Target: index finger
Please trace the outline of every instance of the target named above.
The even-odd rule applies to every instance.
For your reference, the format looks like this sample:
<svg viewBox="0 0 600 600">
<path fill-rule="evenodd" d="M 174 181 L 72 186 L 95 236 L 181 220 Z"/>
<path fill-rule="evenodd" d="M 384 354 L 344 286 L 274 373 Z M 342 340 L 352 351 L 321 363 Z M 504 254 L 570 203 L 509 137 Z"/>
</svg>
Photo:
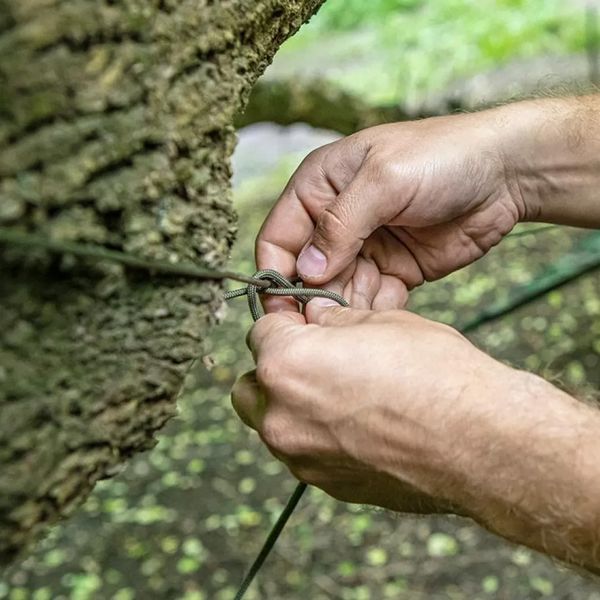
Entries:
<svg viewBox="0 0 600 600">
<path fill-rule="evenodd" d="M 314 225 L 308 214 L 297 197 L 291 181 L 282 195 L 270 212 L 258 235 L 255 247 L 256 262 L 258 269 L 272 269 L 277 271 L 287 278 L 292 280 L 296 275 L 296 257 L 314 230 Z M 277 312 L 283 310 L 291 310 L 298 311 L 298 305 L 294 298 L 263 295 L 261 298 L 266 312 Z"/>
<path fill-rule="evenodd" d="M 337 190 L 331 185 L 322 168 L 320 156 L 322 148 L 307 157 L 294 174 L 267 217 L 258 235 L 255 246 L 256 263 L 259 269 L 275 269 L 288 279 L 296 276 L 296 260 L 302 249 L 312 237 L 314 231 L 316 216 L 323 208 L 337 196 Z M 291 298 L 264 296 L 263 302 L 268 313 L 284 310 L 298 311 L 298 304 Z"/>
</svg>

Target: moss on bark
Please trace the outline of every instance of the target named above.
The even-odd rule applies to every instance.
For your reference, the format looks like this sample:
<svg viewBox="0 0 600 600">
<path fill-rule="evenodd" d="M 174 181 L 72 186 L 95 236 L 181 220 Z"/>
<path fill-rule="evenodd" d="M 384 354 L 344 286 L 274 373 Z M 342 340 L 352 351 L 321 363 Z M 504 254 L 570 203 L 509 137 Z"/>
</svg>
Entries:
<svg viewBox="0 0 600 600">
<path fill-rule="evenodd" d="M 233 118 L 279 45 L 316 10 L 323 0 L 0 0 L 0 224 L 62 240 L 98 243 L 152 259 L 194 261 L 217 268 L 227 259 L 235 228 L 229 193 L 229 158 L 234 145 Z M 153 446 L 153 434 L 175 411 L 175 398 L 189 364 L 202 350 L 202 340 L 222 305 L 218 284 L 149 278 L 110 264 L 92 264 L 66 256 L 58 260 L 40 251 L 25 253 L 19 248 L 2 247 L 0 259 L 0 563 L 9 561 L 39 532 L 75 507 L 101 478 L 109 475 L 130 453 Z"/>
</svg>

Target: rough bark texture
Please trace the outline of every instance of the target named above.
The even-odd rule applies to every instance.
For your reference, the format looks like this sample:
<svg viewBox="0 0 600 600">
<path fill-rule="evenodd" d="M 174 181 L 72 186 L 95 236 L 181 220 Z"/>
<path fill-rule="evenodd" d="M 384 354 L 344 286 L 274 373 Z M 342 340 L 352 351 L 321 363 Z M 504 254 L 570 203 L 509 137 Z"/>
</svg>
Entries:
<svg viewBox="0 0 600 600">
<path fill-rule="evenodd" d="M 91 242 L 154 259 L 195 262 L 218 267 L 226 259 L 235 229 L 228 189 L 230 156 L 234 145 L 233 118 L 276 49 L 322 4 L 317 0 L 0 0 L 0 225 L 40 233 L 55 239 Z M 221 305 L 219 285 L 146 277 L 109 264 L 94 264 L 6 247 L 0 249 L 0 508 L 0 563 L 9 561 L 41 530 L 77 505 L 99 479 L 110 474 L 130 453 L 153 446 L 153 434 L 175 411 L 175 398 L 190 362 L 202 352 L 202 340 Z"/>
</svg>

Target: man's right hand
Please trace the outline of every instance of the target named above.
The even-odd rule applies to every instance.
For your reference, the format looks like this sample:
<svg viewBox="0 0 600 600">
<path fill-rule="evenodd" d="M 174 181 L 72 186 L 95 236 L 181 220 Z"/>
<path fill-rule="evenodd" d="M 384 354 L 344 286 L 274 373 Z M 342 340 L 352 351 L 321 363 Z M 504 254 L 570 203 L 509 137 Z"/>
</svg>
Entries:
<svg viewBox="0 0 600 600">
<path fill-rule="evenodd" d="M 497 136 L 485 112 L 373 127 L 315 150 L 303 162 L 293 176 L 265 223 L 257 240 L 256 252 L 258 268 L 275 268 L 287 276 L 299 275 L 307 284 L 324 286 L 343 294 L 358 308 L 390 309 L 404 306 L 408 290 L 427 280 L 437 279 L 475 260 L 500 241 L 526 213 L 527 208 L 507 177 L 503 156 L 495 145 Z M 285 300 L 270 299 L 270 309 Z"/>
<path fill-rule="evenodd" d="M 321 285 L 344 295 L 357 308 L 390 309 L 404 306 L 408 289 L 443 276 L 478 259 L 507 234 L 519 220 L 549 217 L 549 221 L 594 225 L 593 210 L 600 216 L 600 204 L 597 200 L 598 170 L 598 96 L 587 99 L 547 100 L 519 103 L 483 112 L 377 126 L 362 131 L 313 151 L 300 165 L 262 227 L 255 249 L 258 268 L 274 268 L 289 278 L 298 274 L 308 285 Z M 267 298 L 266 310 L 292 309 L 296 303 L 284 298 Z M 544 215 L 540 204 L 543 197 L 548 215 Z"/>
</svg>

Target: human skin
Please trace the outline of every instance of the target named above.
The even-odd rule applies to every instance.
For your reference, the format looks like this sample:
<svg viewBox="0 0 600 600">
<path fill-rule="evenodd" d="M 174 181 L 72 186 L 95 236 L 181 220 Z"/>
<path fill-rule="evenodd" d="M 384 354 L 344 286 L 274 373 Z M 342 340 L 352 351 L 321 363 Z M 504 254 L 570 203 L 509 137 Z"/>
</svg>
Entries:
<svg viewBox="0 0 600 600">
<path fill-rule="evenodd" d="M 289 300 L 271 299 L 266 306 L 270 313 L 257 322 L 248 339 L 258 368 L 240 379 L 233 390 L 233 405 L 243 420 L 257 431 L 269 448 L 299 478 L 343 500 L 376 505 L 403 512 L 449 512 L 468 516 L 500 535 L 593 571 L 600 570 L 600 412 L 574 399 L 534 375 L 511 368 L 486 355 L 451 328 L 397 309 L 405 304 L 408 288 L 444 275 L 480 257 L 521 220 L 538 220 L 600 228 L 600 98 L 593 97 L 520 103 L 480 113 L 383 126 L 367 130 L 316 151 L 300 167 L 266 221 L 256 243 L 259 268 L 274 268 L 291 277 L 299 272 L 307 282 L 343 292 L 355 308 L 345 309 L 310 301 L 303 316 Z M 318 255 L 305 250 L 312 243 L 327 260 Z"/>
<path fill-rule="evenodd" d="M 256 258 L 259 268 L 274 268 L 288 278 L 299 274 L 307 284 L 322 286 L 344 294 L 354 307 L 381 309 L 404 307 L 408 290 L 426 281 L 437 279 L 480 258 L 520 221 L 539 221 L 600 228 L 600 204 L 597 191 L 600 184 L 600 95 L 574 98 L 537 100 L 512 104 L 482 112 L 384 125 L 367 129 L 312 151 L 300 165 L 266 220 L 256 241 Z M 265 302 L 268 310 L 297 309 L 293 300 L 269 297 Z"/>
<path fill-rule="evenodd" d="M 497 534 L 591 570 L 600 569 L 600 411 L 579 402 L 534 375 L 511 368 L 484 354 L 454 329 L 402 310 L 382 311 L 324 307 L 311 300 L 304 315 L 290 311 L 269 314 L 258 321 L 248 339 L 257 363 L 256 370 L 243 376 L 233 388 L 233 405 L 244 422 L 256 430 L 273 455 L 283 461 L 298 479 L 318 487 L 340 500 L 379 506 L 405 513 L 452 513 L 470 517 Z"/>
</svg>

